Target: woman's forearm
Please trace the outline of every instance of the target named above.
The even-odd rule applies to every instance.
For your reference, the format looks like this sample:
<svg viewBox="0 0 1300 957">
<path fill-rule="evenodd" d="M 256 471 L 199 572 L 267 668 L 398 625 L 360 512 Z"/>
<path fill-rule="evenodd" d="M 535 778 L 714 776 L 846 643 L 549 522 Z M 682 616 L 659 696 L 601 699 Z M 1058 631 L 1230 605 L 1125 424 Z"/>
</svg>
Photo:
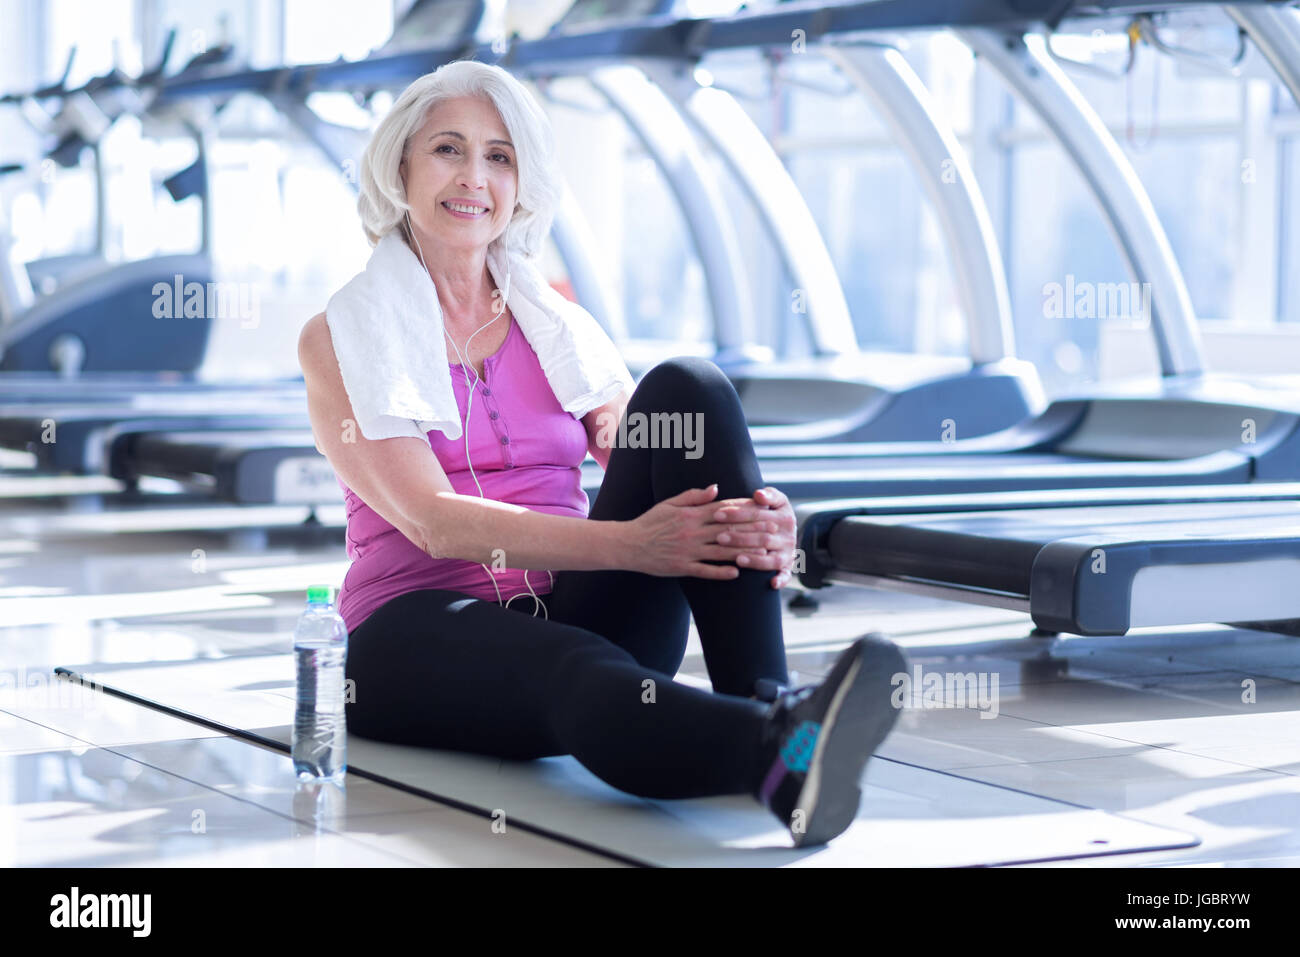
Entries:
<svg viewBox="0 0 1300 957">
<path fill-rule="evenodd" d="M 436 558 L 455 558 L 515 569 L 584 570 L 634 569 L 626 539 L 627 523 L 547 514 L 520 506 L 451 492 L 438 493 L 426 520 L 421 522 L 425 552 Z"/>
</svg>

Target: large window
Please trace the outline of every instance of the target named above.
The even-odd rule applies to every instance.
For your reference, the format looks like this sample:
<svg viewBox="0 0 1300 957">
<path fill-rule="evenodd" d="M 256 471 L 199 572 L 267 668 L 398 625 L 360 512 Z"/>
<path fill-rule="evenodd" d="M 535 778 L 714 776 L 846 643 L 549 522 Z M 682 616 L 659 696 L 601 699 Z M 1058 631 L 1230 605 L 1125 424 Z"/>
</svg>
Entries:
<svg viewBox="0 0 1300 957">
<path fill-rule="evenodd" d="M 135 18 L 130 0 L 55 0 L 32 16 L 41 18 L 38 33 L 45 38 L 45 45 L 31 61 L 31 72 L 21 85 L 31 87 L 56 81 L 72 55 L 67 83 L 75 88 L 117 66 L 129 72 L 140 70 L 140 47 L 135 38 Z M 23 203 L 25 223 L 18 224 L 26 235 L 19 237 L 23 255 L 42 258 L 92 252 L 97 245 L 95 174 L 92 155 L 84 150 L 77 165 L 68 169 L 47 160 L 33 170 L 37 175 L 28 179 L 36 204 Z"/>
<path fill-rule="evenodd" d="M 838 270 L 861 348 L 887 351 L 957 354 L 966 350 L 964 319 L 957 306 L 947 248 L 918 180 L 870 104 L 832 64 L 814 53 L 790 56 L 782 63 L 785 127 L 778 140 L 789 169 L 817 221 Z"/>
<path fill-rule="evenodd" d="M 623 259 L 625 285 L 622 298 L 629 336 L 634 338 L 667 340 L 712 341 L 713 333 L 704 273 L 677 203 L 653 160 L 629 137 L 623 173 L 625 194 Z"/>
<path fill-rule="evenodd" d="M 615 308 L 623 312 L 619 323 L 632 341 L 626 351 L 633 366 L 675 353 L 674 343 L 699 343 L 698 353 L 711 354 L 714 331 L 704 273 L 691 235 L 676 198 L 654 160 L 621 117 L 589 83 L 579 78 L 560 78 L 547 84 L 543 105 L 553 125 L 559 166 L 593 235 L 593 251 Z"/>
<path fill-rule="evenodd" d="M 1195 20 L 1160 26 L 1161 41 L 1199 55 L 1171 56 L 1140 44 L 1131 72 L 1110 79 L 1076 66 L 1064 66 L 1066 76 L 1084 95 L 1134 167 L 1160 221 L 1185 280 L 1195 315 L 1202 321 L 1208 367 L 1229 371 L 1235 361 L 1224 337 L 1236 328 L 1270 326 L 1289 313 L 1287 235 L 1296 211 L 1281 206 L 1287 186 L 1276 138 L 1286 115 L 1277 97 L 1289 98 L 1252 44 L 1237 77 L 1206 62 L 1227 63 L 1237 52 L 1237 30 L 1220 11 L 1207 10 Z M 1038 363 L 1051 390 L 1067 389 L 1095 377 L 1146 370 L 1153 360 L 1149 342 L 1141 343 L 1142 360 L 1131 362 L 1140 339 L 1127 333 L 1107 349 L 1106 336 L 1146 317 L 1106 316 L 1095 309 L 1086 320 L 1043 315 L 1046 289 L 1068 283 L 1130 283 L 1131 277 L 1086 185 L 1032 111 L 1017 101 L 999 138 L 1011 162 L 1009 215 L 1006 221 L 1009 272 L 1022 354 Z M 1123 33 L 1058 36 L 1052 45 L 1058 55 L 1118 72 L 1129 45 Z M 1118 364 L 1101 361 L 1099 356 L 1119 357 Z M 1029 40 L 1041 49 L 1041 36 Z"/>
<path fill-rule="evenodd" d="M 1098 378 L 1099 319 L 1095 309 L 1075 308 L 1081 299 L 1074 290 L 1130 281 L 1129 274 L 1089 192 L 1077 172 L 1055 145 L 1041 142 L 1023 144 L 1012 151 L 1010 176 L 1012 217 L 1006 255 L 1019 355 L 1035 364 L 1049 392 L 1057 393 Z"/>
<path fill-rule="evenodd" d="M 1074 69 L 1066 72 L 1114 134 L 1147 190 L 1187 281 L 1195 313 L 1204 320 L 1233 318 L 1233 285 L 1241 202 L 1242 80 L 1139 46 L 1132 71 L 1121 79 L 1110 80 Z M 1167 42 L 1227 61 L 1236 48 L 1236 30 L 1223 15 L 1213 12 L 1160 34 Z M 1067 37 L 1063 52 L 1113 68 L 1128 39 L 1110 33 L 1103 37 Z"/>
<path fill-rule="evenodd" d="M 353 0 L 284 0 L 284 63 L 317 63 L 330 61 L 340 57 L 350 60 L 363 59 L 371 50 L 382 46 L 393 32 L 393 11 L 391 3 L 381 2 L 358 3 Z"/>
<path fill-rule="evenodd" d="M 1207 362 L 1217 368 L 1216 334 L 1233 324 L 1274 331 L 1300 321 L 1300 108 L 1251 44 L 1238 77 L 1143 45 L 1130 74 L 1110 80 L 1073 67 L 1066 71 L 1131 160 L 1165 230 L 1205 334 Z M 862 348 L 963 355 L 967 337 L 948 242 L 917 173 L 873 104 L 812 45 L 804 53 L 740 50 L 712 55 L 703 62 L 720 88 L 731 90 L 782 159 L 809 206 L 839 274 Z M 1057 393 L 1109 375 L 1107 335 L 1139 325 L 1143 315 L 1061 315 L 1047 302 L 1054 287 L 1126 284 L 1132 279 L 1091 191 L 1044 126 L 952 34 L 908 33 L 900 50 L 925 84 L 939 115 L 970 153 L 999 238 L 1009 284 L 1018 352 L 1038 364 L 1049 389 Z M 670 184 L 622 119 L 581 79 L 551 83 L 556 98 L 545 105 L 555 127 L 561 164 L 595 239 L 593 251 L 626 334 L 664 351 L 710 351 L 715 334 L 711 300 L 697 245 Z M 360 232 L 348 170 L 341 170 L 260 98 L 240 95 L 221 112 L 210 154 L 214 255 L 222 267 L 290 297 L 284 314 L 304 319 L 364 263 L 369 248 Z M 338 0 L 52 0 L 22 4 L 25 43 L 21 68 L 1 63 L 9 87 L 33 86 L 55 77 L 75 44 L 74 84 L 117 65 L 130 73 L 152 65 L 168 27 L 178 29 L 170 68 L 219 43 L 233 43 L 239 60 L 257 65 L 360 57 L 385 43 L 405 1 L 357 4 Z M 128 259 L 196 249 L 202 235 L 196 201 L 173 203 L 156 183 L 194 159 L 195 143 L 178 127 L 163 131 L 124 117 L 103 141 L 107 258 Z M 79 167 L 0 183 L 17 247 L 30 258 L 90 252 L 96 249 L 94 171 L 88 153 Z M 701 142 L 704 158 L 718 174 L 752 298 L 751 339 L 787 357 L 810 349 L 803 320 L 789 308 L 793 284 L 763 222 L 720 160 Z M 1227 63 L 1237 52 L 1237 30 L 1221 9 L 1158 20 L 1162 41 Z M 1115 71 L 1124 63 L 1128 40 L 1111 19 L 1104 34 L 1083 27 L 1054 41 L 1057 54 Z M 360 131 L 376 119 L 342 94 L 333 105 L 350 110 Z"/>
<path fill-rule="evenodd" d="M 70 52 L 76 48 L 67 82 L 74 87 L 82 85 L 93 77 L 106 73 L 115 65 L 114 54 L 118 57 L 117 65 L 128 71 L 139 71 L 141 51 L 135 32 L 136 21 L 131 0 L 50 0 L 46 8 L 45 31 L 47 42 L 43 61 L 37 65 L 46 75 L 40 78 L 46 83 L 56 79 L 66 63 Z"/>
<path fill-rule="evenodd" d="M 724 200 L 733 223 L 753 309 L 751 334 L 755 343 L 772 350 L 774 356 L 795 357 L 811 353 L 811 341 L 804 315 L 798 313 L 793 280 L 764 220 L 750 196 L 739 185 L 723 160 L 709 149 L 704 137 L 699 137 L 722 186 Z M 729 93 L 769 143 L 779 128 L 781 95 L 773 88 L 771 63 L 756 50 L 723 51 L 704 58 L 699 76 L 712 87 Z"/>
</svg>

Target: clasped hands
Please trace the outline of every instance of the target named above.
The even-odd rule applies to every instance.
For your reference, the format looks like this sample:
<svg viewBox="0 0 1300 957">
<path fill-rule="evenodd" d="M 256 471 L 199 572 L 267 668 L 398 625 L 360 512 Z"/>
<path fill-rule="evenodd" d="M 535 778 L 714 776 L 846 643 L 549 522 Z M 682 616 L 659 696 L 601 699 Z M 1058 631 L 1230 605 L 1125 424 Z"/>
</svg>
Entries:
<svg viewBox="0 0 1300 957">
<path fill-rule="evenodd" d="M 743 569 L 774 571 L 769 585 L 776 590 L 791 581 L 795 547 L 796 521 L 787 497 L 773 487 L 758 488 L 751 497 L 713 500 L 719 491 L 716 483 L 705 488 L 690 488 L 663 500 L 627 524 L 629 535 L 617 566 L 658 576 L 688 576 L 719 580 L 735 579 Z"/>
<path fill-rule="evenodd" d="M 757 489 L 751 498 L 736 498 L 719 501 L 711 519 L 720 526 L 715 541 L 719 544 L 754 549 L 735 557 L 738 567 L 750 569 L 773 569 L 777 572 L 770 580 L 770 586 L 776 590 L 791 582 L 796 542 L 796 519 L 788 498 L 773 486 Z"/>
</svg>

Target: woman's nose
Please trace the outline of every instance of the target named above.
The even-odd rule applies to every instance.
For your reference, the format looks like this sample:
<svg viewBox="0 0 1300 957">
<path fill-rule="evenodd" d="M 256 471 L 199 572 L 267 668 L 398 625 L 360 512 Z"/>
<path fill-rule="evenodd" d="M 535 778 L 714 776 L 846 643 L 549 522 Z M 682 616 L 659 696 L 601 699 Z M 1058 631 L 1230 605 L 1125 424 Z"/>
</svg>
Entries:
<svg viewBox="0 0 1300 957">
<path fill-rule="evenodd" d="M 467 188 L 474 189 L 480 188 L 486 184 L 486 163 L 483 158 L 471 156 L 462 164 L 460 180 L 461 185 Z"/>
</svg>

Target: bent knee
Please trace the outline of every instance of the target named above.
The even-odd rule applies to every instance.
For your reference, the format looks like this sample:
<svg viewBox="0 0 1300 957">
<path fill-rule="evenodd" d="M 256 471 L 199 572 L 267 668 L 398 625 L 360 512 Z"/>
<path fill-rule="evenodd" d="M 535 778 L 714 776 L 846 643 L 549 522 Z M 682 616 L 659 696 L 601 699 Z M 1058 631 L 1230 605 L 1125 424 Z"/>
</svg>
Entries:
<svg viewBox="0 0 1300 957">
<path fill-rule="evenodd" d="M 680 356 L 661 361 L 645 373 L 637 385 L 629 405 L 643 408 L 668 409 L 685 405 L 694 408 L 713 403 L 739 403 L 739 398 L 734 386 L 724 372 L 709 359 L 692 356 Z"/>
</svg>

